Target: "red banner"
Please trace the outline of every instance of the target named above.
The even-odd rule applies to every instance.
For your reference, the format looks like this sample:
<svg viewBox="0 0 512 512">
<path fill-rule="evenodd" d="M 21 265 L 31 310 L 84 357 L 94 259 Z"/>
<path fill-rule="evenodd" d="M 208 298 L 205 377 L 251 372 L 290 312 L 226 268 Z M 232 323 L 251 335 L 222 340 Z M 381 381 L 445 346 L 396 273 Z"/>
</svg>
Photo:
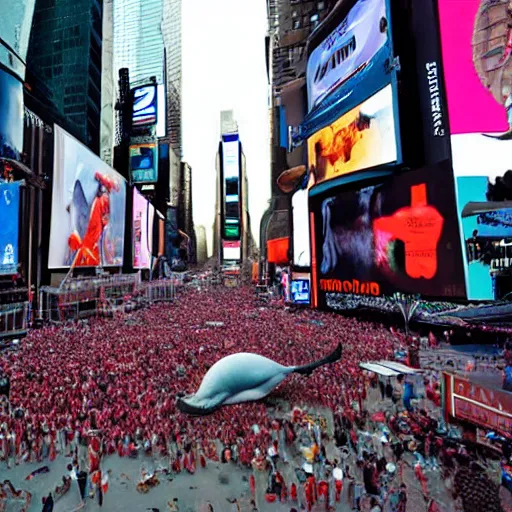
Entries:
<svg viewBox="0 0 512 512">
<path fill-rule="evenodd" d="M 497 389 L 487 388 L 477 385 L 469 380 L 453 376 L 453 409 L 452 413 L 455 418 L 467 420 L 491 430 L 497 431 L 508 437 L 512 437 L 512 394 Z"/>
</svg>

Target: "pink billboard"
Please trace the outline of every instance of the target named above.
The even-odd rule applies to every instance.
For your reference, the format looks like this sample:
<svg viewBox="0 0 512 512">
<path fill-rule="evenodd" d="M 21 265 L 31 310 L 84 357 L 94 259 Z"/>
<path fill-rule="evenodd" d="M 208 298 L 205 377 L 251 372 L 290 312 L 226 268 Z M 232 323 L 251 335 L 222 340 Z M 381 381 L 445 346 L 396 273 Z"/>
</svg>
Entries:
<svg viewBox="0 0 512 512">
<path fill-rule="evenodd" d="M 146 269 L 150 267 L 151 263 L 151 259 L 153 235 L 154 208 L 142 195 L 134 186 L 133 195 L 133 267 L 136 269 Z"/>
<path fill-rule="evenodd" d="M 512 121 L 511 105 L 512 95 L 512 0 L 438 0 L 441 32 L 442 50 L 451 134 L 484 133 L 502 133 L 509 132 Z"/>
</svg>

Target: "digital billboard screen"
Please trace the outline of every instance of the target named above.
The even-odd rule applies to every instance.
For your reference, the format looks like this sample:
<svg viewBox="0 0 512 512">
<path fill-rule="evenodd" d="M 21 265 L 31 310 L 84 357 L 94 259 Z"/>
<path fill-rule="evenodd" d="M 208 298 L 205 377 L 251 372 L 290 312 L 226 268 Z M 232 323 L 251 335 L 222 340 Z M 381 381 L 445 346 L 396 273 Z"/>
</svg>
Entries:
<svg viewBox="0 0 512 512">
<path fill-rule="evenodd" d="M 296 267 L 310 267 L 310 238 L 309 217 L 308 190 L 298 190 L 292 197 L 292 214 L 293 230 L 292 234 L 293 242 L 293 262 Z"/>
<path fill-rule="evenodd" d="M 223 141 L 222 146 L 222 158 L 223 192 L 223 214 L 224 218 L 223 233 L 223 238 L 230 239 L 240 239 L 240 154 L 239 150 L 240 144 L 237 138 L 236 140 Z"/>
<path fill-rule="evenodd" d="M 24 118 L 23 95 L 23 86 L 20 81 L 10 74 L 0 69 L 0 157 L 4 157 L 19 160 L 23 147 L 23 134 Z"/>
<path fill-rule="evenodd" d="M 132 117 L 132 127 L 139 128 L 150 126 L 157 124 L 158 100 L 157 85 L 151 84 L 132 89 L 133 108 Z"/>
<path fill-rule="evenodd" d="M 309 279 L 297 279 L 291 281 L 291 298 L 293 303 L 300 304 L 310 304 L 310 283 Z"/>
<path fill-rule="evenodd" d="M 18 181 L 13 183 L 0 183 L 0 217 L 2 224 L 0 231 L 0 275 L 9 275 L 16 274 L 18 263 L 19 218 L 20 190 L 20 185 Z"/>
<path fill-rule="evenodd" d="M 385 0 L 358 0 L 348 14 L 320 45 L 313 50 L 308 58 L 307 71 L 307 80 L 309 111 L 314 108 L 335 89 L 357 73 L 363 70 L 388 40 L 388 25 Z"/>
<path fill-rule="evenodd" d="M 241 245 L 240 241 L 225 241 L 225 239 L 222 243 L 223 251 L 223 261 L 241 261 Z"/>
<path fill-rule="evenodd" d="M 126 196 L 126 184 L 124 179 L 85 146 L 55 124 L 54 160 L 49 260 L 48 266 L 52 269 L 70 267 L 122 266 L 123 260 Z"/>
<path fill-rule="evenodd" d="M 372 296 L 389 295 L 397 291 L 420 294 L 435 297 L 465 297 L 465 292 L 461 250 L 454 194 L 454 181 L 449 162 L 445 161 L 436 165 L 395 176 L 382 183 L 355 190 L 342 191 L 326 198 L 317 200 L 314 210 L 316 265 L 313 273 L 317 280 L 317 287 L 320 299 L 330 293 L 347 293 Z"/>
<path fill-rule="evenodd" d="M 132 183 L 156 183 L 158 180 L 158 147 L 156 143 L 148 143 L 144 144 L 139 144 L 130 146 L 129 151 L 130 174 Z"/>
<path fill-rule="evenodd" d="M 145 269 L 150 268 L 153 248 L 154 207 L 148 202 L 135 187 L 133 190 L 133 255 L 133 268 L 138 269 Z"/>
<path fill-rule="evenodd" d="M 317 184 L 357 171 L 381 165 L 395 163 L 398 158 L 398 147 L 394 116 L 392 86 L 388 85 L 357 107 L 344 114 L 330 125 L 318 131 L 308 139 L 308 156 L 310 172 L 314 181 L 309 184 Z"/>
<path fill-rule="evenodd" d="M 512 165 L 512 13 L 509 0 L 467 0 L 463 2 L 455 0 L 438 0 L 444 70 L 451 137 L 453 168 L 457 184 L 457 204 L 463 242 L 467 295 L 470 300 L 499 299 L 512 291 L 512 273 L 507 259 L 511 256 L 507 245 L 512 242 L 508 226 L 510 219 L 509 191 Z"/>
</svg>

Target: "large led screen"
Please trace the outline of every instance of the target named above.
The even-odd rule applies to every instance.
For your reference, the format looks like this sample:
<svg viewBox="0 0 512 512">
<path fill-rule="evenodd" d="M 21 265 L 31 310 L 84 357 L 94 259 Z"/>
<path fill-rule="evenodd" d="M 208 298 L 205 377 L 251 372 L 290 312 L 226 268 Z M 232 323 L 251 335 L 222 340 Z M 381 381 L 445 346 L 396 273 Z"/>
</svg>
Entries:
<svg viewBox="0 0 512 512">
<path fill-rule="evenodd" d="M 14 183 L 0 183 L 0 217 L 2 225 L 0 232 L 0 275 L 9 275 L 17 273 L 18 257 L 19 221 L 20 185 L 18 181 Z"/>
<path fill-rule="evenodd" d="M 153 233 L 154 215 L 155 209 L 142 195 L 135 187 L 133 193 L 133 268 L 138 269 L 145 269 L 150 268 L 153 248 Z"/>
<path fill-rule="evenodd" d="M 309 57 L 307 67 L 307 78 L 309 109 L 311 110 L 335 89 L 358 72 L 364 69 L 388 40 L 388 27 L 385 0 L 358 0 L 345 18 L 319 46 L 315 48 Z"/>
<path fill-rule="evenodd" d="M 317 132 L 308 139 L 308 152 L 309 166 L 312 177 L 310 184 L 316 184 L 357 171 L 397 161 L 398 152 L 393 111 L 393 101 L 392 86 L 389 85 L 365 101 L 360 105 L 342 116 L 330 125 Z"/>
<path fill-rule="evenodd" d="M 388 295 L 398 291 L 436 297 L 465 297 L 463 268 L 456 208 L 454 198 L 454 182 L 449 163 L 445 161 L 441 164 L 395 176 L 382 184 L 349 191 L 342 191 L 317 203 L 314 216 L 317 267 L 312 274 L 316 276 L 320 301 L 325 299 L 327 294 L 346 293 L 377 296 Z"/>
<path fill-rule="evenodd" d="M 23 96 L 23 86 L 20 81 L 10 74 L 0 69 L 0 157 L 4 157 L 19 160 L 21 152 L 23 148 L 23 127 L 24 119 Z"/>
<path fill-rule="evenodd" d="M 293 262 L 296 267 L 310 267 L 310 240 L 308 196 L 308 190 L 299 190 L 292 196 L 293 228 Z"/>
<path fill-rule="evenodd" d="M 240 145 L 238 140 L 223 141 L 222 153 L 223 157 L 223 163 L 222 167 L 223 171 L 224 189 L 223 199 L 224 211 L 224 215 L 223 238 L 232 239 L 240 239 L 240 182 L 239 147 Z"/>
<path fill-rule="evenodd" d="M 454 170 L 456 177 L 458 197 L 458 209 L 461 222 L 465 257 L 468 298 L 476 300 L 501 299 L 512 291 L 512 140 L 504 141 L 490 138 L 480 134 L 470 134 L 462 137 L 453 137 L 452 141 Z"/>
<path fill-rule="evenodd" d="M 223 260 L 226 261 L 237 261 L 237 262 L 241 260 L 241 245 L 240 241 L 223 241 L 222 245 L 223 247 Z"/>
<path fill-rule="evenodd" d="M 510 208 L 508 191 L 511 177 L 506 172 L 512 169 L 512 8 L 509 0 L 467 0 L 463 2 L 456 0 L 438 0 L 441 29 L 441 37 L 451 136 L 453 167 L 457 182 L 457 202 L 463 240 L 467 294 L 469 299 L 493 299 L 503 297 L 512 290 L 512 274 L 509 269 L 508 228 Z"/>
<path fill-rule="evenodd" d="M 133 102 L 132 123 L 133 127 L 137 128 L 151 126 L 157 123 L 157 105 L 158 101 L 157 86 L 153 84 L 134 88 L 132 91 Z"/>
<path fill-rule="evenodd" d="M 158 180 L 158 148 L 156 143 L 147 143 L 143 144 L 138 144 L 130 146 L 129 150 L 131 182 L 134 183 L 156 183 Z"/>
<path fill-rule="evenodd" d="M 126 184 L 123 178 L 87 148 L 59 127 L 55 126 L 54 160 L 49 263 L 49 268 L 113 266 L 123 266 L 126 194 Z"/>
</svg>

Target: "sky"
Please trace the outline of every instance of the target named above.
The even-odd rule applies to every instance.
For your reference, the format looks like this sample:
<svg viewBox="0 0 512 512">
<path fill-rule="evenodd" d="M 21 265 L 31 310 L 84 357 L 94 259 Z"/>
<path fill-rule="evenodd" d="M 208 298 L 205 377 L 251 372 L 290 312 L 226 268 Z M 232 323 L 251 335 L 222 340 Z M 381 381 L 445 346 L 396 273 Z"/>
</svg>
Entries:
<svg viewBox="0 0 512 512">
<path fill-rule="evenodd" d="M 212 251 L 212 229 L 214 220 L 216 175 L 215 163 L 220 137 L 220 110 L 232 110 L 239 126 L 240 137 L 247 160 L 247 171 L 249 183 L 249 208 L 253 237 L 259 243 L 259 227 L 261 218 L 268 205 L 270 193 L 269 91 L 265 55 L 265 36 L 267 31 L 266 0 L 196 0 L 182 2 L 182 50 L 183 66 L 182 87 L 183 159 L 191 165 L 193 184 L 193 212 L 195 225 L 204 225 L 207 232 L 209 255 Z"/>
</svg>

